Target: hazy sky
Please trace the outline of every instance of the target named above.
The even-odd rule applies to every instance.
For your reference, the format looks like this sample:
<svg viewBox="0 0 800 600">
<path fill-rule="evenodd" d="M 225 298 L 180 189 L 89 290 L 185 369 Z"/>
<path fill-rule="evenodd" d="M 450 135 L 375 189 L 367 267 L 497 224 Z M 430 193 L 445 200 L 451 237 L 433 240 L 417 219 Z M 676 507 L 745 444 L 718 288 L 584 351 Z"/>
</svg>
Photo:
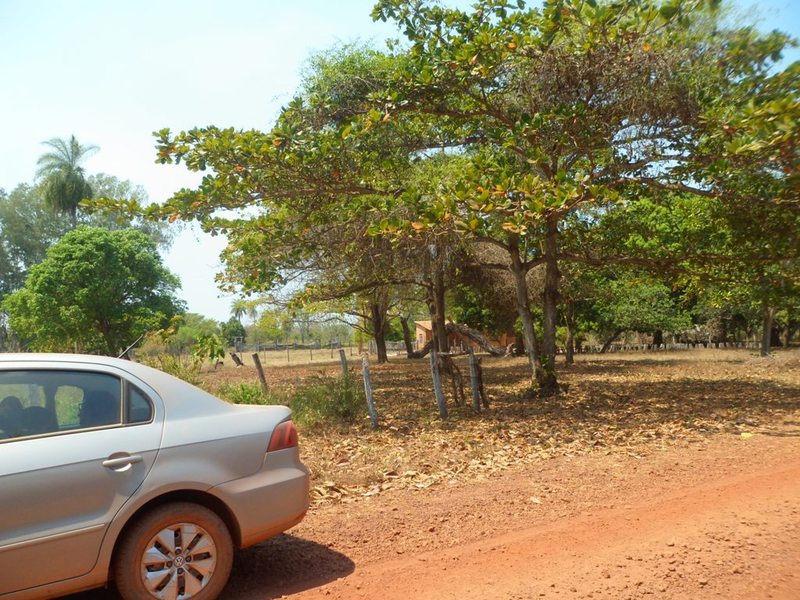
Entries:
<svg viewBox="0 0 800 600">
<path fill-rule="evenodd" d="M 370 20 L 374 0 L 168 0 L 106 1 L 95 0 L 0 0 L 0 187 L 9 191 L 19 183 L 33 181 L 37 158 L 46 150 L 41 141 L 74 134 L 81 143 L 97 145 L 101 149 L 84 164 L 89 173 L 103 172 L 144 185 L 153 201 L 163 201 L 179 188 L 196 184 L 200 178 L 180 167 L 155 164 L 153 131 L 167 127 L 175 131 L 207 125 L 268 129 L 279 110 L 297 88 L 304 63 L 310 54 L 341 42 L 360 40 L 382 45 L 384 38 L 397 36 L 392 26 Z M 182 233 L 165 259 L 168 266 L 180 276 L 189 310 L 221 320 L 229 317 L 232 298 L 221 297 L 212 278 L 219 269 L 218 254 L 225 242 L 190 229 Z M 779 28 L 800 38 L 800 0 L 738 1 L 740 7 L 758 5 L 763 29 Z"/>
</svg>

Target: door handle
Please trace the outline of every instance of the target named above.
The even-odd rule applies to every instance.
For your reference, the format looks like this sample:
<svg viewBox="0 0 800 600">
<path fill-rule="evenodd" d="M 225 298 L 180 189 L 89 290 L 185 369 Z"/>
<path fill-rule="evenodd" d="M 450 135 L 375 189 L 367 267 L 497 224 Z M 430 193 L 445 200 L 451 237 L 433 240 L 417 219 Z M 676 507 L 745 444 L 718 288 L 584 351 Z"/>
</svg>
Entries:
<svg viewBox="0 0 800 600">
<path fill-rule="evenodd" d="M 134 464 L 142 462 L 144 458 L 140 455 L 130 455 L 126 454 L 120 456 L 110 455 L 112 456 L 102 462 L 102 465 L 107 468 L 114 470 L 125 470 Z"/>
</svg>

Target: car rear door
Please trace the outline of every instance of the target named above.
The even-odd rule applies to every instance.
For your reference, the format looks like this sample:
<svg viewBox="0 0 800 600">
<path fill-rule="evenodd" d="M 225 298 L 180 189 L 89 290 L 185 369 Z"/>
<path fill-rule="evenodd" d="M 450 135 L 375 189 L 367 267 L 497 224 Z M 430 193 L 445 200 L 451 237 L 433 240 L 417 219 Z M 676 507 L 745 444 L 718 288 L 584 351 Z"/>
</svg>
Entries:
<svg viewBox="0 0 800 600">
<path fill-rule="evenodd" d="M 163 411 L 153 391 L 142 382 L 134 380 L 110 367 L 87 369 L 42 365 L 33 370 L 28 366 L 18 369 L 0 368 L 0 395 L 11 390 L 22 396 L 25 411 L 56 416 L 49 430 L 23 429 L 15 436 L 0 441 L 0 593 L 29 588 L 86 574 L 94 567 L 104 534 L 112 518 L 141 485 L 154 462 L 159 448 L 163 425 Z"/>
</svg>

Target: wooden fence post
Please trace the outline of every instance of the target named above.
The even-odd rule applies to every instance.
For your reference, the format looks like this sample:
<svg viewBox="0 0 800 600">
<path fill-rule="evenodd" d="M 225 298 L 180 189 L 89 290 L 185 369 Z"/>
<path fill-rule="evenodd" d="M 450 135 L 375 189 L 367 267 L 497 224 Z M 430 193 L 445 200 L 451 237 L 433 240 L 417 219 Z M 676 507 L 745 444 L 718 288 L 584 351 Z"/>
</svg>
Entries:
<svg viewBox="0 0 800 600">
<path fill-rule="evenodd" d="M 348 372 L 348 364 L 346 354 L 344 349 L 340 347 L 339 351 L 339 355 L 341 363 L 343 376 L 347 376 Z"/>
<path fill-rule="evenodd" d="M 442 388 L 442 384 L 437 362 L 437 351 L 432 347 L 430 354 L 430 359 L 433 383 L 436 400 L 440 416 L 443 420 L 448 418 L 448 412 Z"/>
<path fill-rule="evenodd" d="M 478 372 L 476 359 L 473 348 L 469 347 L 468 350 L 469 360 L 470 376 L 472 396 L 472 407 L 476 412 L 480 412 L 481 408 L 481 401 L 479 391 Z"/>
<path fill-rule="evenodd" d="M 268 385 L 265 376 L 261 361 L 257 352 L 252 355 L 252 356 L 256 369 L 259 380 L 265 397 L 267 397 L 269 392 Z"/>
<path fill-rule="evenodd" d="M 362 366 L 366 399 L 371 422 L 372 429 L 377 430 L 379 426 L 377 414 L 374 403 L 370 378 L 368 354 L 364 354 L 362 357 Z"/>
</svg>

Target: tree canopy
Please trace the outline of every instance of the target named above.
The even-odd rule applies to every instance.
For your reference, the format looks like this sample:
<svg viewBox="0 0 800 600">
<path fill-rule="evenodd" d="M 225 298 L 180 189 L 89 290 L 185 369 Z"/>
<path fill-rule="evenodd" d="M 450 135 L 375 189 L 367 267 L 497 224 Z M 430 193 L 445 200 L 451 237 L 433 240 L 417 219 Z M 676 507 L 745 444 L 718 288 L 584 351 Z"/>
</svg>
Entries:
<svg viewBox="0 0 800 600">
<path fill-rule="evenodd" d="M 37 178 L 43 182 L 43 195 L 48 204 L 54 212 L 68 215 L 74 228 L 77 224 L 77 212 L 80 202 L 84 199 L 93 197 L 93 190 L 86 178 L 85 169 L 80 165 L 86 158 L 97 150 L 96 146 L 84 146 L 72 135 L 69 139 L 53 138 L 43 143 L 51 149 L 41 156 L 38 161 Z"/>
<path fill-rule="evenodd" d="M 198 219 L 208 231 L 228 234 L 223 283 L 253 293 L 298 280 L 307 300 L 369 294 L 376 337 L 382 335 L 392 286 L 418 286 L 436 323 L 445 323 L 445 292 L 467 267 L 510 273 L 514 283 L 512 294 L 535 383 L 545 394 L 558 390 L 554 369 L 560 306 L 565 306 L 566 276 L 576 263 L 591 269 L 623 264 L 673 276 L 672 288 L 710 285 L 736 273 L 760 290 L 767 311 L 782 297 L 764 292 L 782 279 L 790 295 L 796 287 L 797 159 L 798 64 L 780 68 L 781 51 L 792 41 L 785 35 L 727 23 L 716 0 L 546 0 L 540 8 L 501 0 L 479 0 L 467 11 L 418 0 L 379 0 L 372 17 L 395 22 L 404 39 L 382 52 L 359 46 L 342 47 L 314 58 L 298 95 L 284 108 L 270 132 L 207 127 L 174 134 L 166 129 L 158 132 L 158 160 L 208 172 L 199 186 L 143 211 L 153 218 Z M 641 306 L 667 306 L 668 284 L 644 286 L 635 299 Z M 645 323 L 620 312 L 618 321 Z"/>
<path fill-rule="evenodd" d="M 141 232 L 132 229 L 113 231 L 95 227 L 81 226 L 67 234 L 51 247 L 43 261 L 31 268 L 23 288 L 9 295 L 2 304 L 12 328 L 28 349 L 48 351 L 76 351 L 114 355 L 119 353 L 144 333 L 165 327 L 171 317 L 183 311 L 182 303 L 173 295 L 179 286 L 179 280 L 163 266 L 152 239 Z"/>
</svg>

